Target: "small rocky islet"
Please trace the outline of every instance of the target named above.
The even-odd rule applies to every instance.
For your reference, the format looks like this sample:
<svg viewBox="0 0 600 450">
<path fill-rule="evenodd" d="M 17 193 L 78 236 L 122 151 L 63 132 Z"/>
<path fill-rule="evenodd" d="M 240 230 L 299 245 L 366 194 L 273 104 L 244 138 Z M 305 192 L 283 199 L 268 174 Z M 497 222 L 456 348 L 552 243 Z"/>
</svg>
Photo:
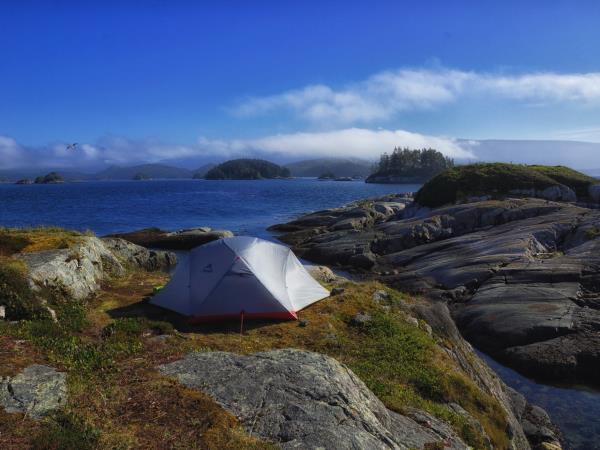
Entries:
<svg viewBox="0 0 600 450">
<path fill-rule="evenodd" d="M 593 183 L 584 198 L 580 186 L 545 182 L 510 192 L 462 192 L 451 205 L 430 207 L 418 203 L 419 195 L 393 195 L 310 214 L 272 228 L 301 256 L 318 264 L 311 272 L 332 290 L 332 297 L 301 312 L 301 322 L 259 323 L 240 334 L 238 324 L 222 324 L 195 329 L 144 301 L 156 284 L 165 283 L 177 257 L 171 252 L 230 235 L 204 228 L 174 232 L 153 229 L 103 238 L 60 230 L 4 230 L 0 233 L 3 318 L 0 322 L 0 351 L 5 363 L 0 372 L 0 445 L 24 449 L 44 441 L 75 442 L 78 448 L 158 448 L 174 444 L 173 432 L 212 448 L 464 448 L 561 449 L 560 434 L 545 412 L 505 385 L 461 336 L 516 368 L 566 380 L 590 381 L 597 375 L 598 323 L 597 285 L 600 214 L 595 208 Z M 333 274 L 326 266 L 345 268 L 356 276 L 355 282 Z"/>
</svg>

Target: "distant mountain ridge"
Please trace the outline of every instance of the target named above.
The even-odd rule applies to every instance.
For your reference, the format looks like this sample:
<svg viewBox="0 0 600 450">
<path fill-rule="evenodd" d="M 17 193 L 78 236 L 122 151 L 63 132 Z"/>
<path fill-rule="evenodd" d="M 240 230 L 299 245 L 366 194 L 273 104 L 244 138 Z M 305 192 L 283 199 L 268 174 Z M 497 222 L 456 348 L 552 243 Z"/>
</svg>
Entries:
<svg viewBox="0 0 600 450">
<path fill-rule="evenodd" d="M 53 171 L 59 173 L 65 181 L 119 180 L 146 179 L 182 179 L 203 178 L 207 171 L 214 167 L 216 164 L 206 164 L 193 170 L 161 164 L 143 164 L 131 166 L 112 166 L 95 173 L 88 173 L 75 171 L 67 169 L 54 169 Z M 0 171 L 0 180 L 15 181 L 23 179 L 28 179 L 32 180 L 39 176 L 45 175 L 48 171 L 44 169 L 25 169 L 21 170 L 8 170 Z"/>
<path fill-rule="evenodd" d="M 318 177 L 325 173 L 332 173 L 337 177 L 351 177 L 355 176 L 366 177 L 371 173 L 373 166 L 373 162 L 357 158 L 315 158 L 317 159 L 303 160 L 283 165 L 288 168 L 294 177 Z"/>
<path fill-rule="evenodd" d="M 158 179 L 163 178 L 177 179 L 188 178 L 192 178 L 193 174 L 191 170 L 160 164 L 145 164 L 127 167 L 112 166 L 92 176 L 92 179 L 107 180 L 128 180 L 133 179 L 136 175 L 141 174 L 148 178 Z"/>
</svg>

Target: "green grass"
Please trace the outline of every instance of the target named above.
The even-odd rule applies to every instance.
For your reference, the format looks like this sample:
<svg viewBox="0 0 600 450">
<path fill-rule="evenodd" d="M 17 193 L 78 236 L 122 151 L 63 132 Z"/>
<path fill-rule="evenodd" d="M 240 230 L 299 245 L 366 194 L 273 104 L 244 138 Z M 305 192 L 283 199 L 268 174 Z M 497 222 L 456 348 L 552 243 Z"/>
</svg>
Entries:
<svg viewBox="0 0 600 450">
<path fill-rule="evenodd" d="M 498 196 L 506 194 L 515 189 L 542 189 L 560 184 L 566 185 L 574 190 L 579 197 L 587 197 L 587 190 L 589 185 L 598 181 L 586 175 L 563 166 L 556 166 L 524 165 L 501 163 L 486 163 L 453 167 L 436 176 L 424 185 L 418 192 L 415 198 L 418 203 L 424 206 L 435 207 L 453 203 L 471 196 L 478 196 L 485 195 Z"/>
<path fill-rule="evenodd" d="M 452 369 L 440 354 L 440 349 L 435 340 L 420 329 L 408 323 L 397 315 L 378 312 L 373 315 L 373 320 L 361 329 L 361 337 L 345 343 L 345 347 L 352 350 L 349 366 L 388 407 L 401 413 L 408 407 L 416 407 L 427 411 L 451 424 L 462 438 L 474 448 L 485 448 L 485 441 L 482 435 L 462 416 L 449 409 L 445 404 L 449 402 L 460 403 L 481 421 L 493 421 L 488 424 L 488 433 L 494 436 L 497 443 L 505 443 L 503 428 L 506 424 L 503 411 L 492 398 L 484 394 L 463 374 Z"/>
<path fill-rule="evenodd" d="M 78 375 L 83 377 L 107 375 L 115 370 L 117 361 L 139 354 L 143 349 L 142 335 L 146 333 L 151 334 L 168 334 L 174 332 L 171 324 L 148 320 L 144 318 L 119 318 L 101 330 L 99 338 L 93 338 L 81 333 L 87 324 L 83 307 L 77 306 L 71 306 L 57 312 L 59 320 L 57 324 L 50 319 L 23 321 L 10 329 L 13 336 L 28 340 L 44 353 L 50 362 L 57 364 L 71 371 L 76 371 Z"/>
<path fill-rule="evenodd" d="M 0 227 L 0 256 L 9 256 L 21 252 L 31 252 L 54 249 L 69 248 L 74 244 L 78 242 L 82 236 L 89 236 L 94 234 L 90 232 L 81 233 L 57 227 L 8 228 Z"/>
</svg>

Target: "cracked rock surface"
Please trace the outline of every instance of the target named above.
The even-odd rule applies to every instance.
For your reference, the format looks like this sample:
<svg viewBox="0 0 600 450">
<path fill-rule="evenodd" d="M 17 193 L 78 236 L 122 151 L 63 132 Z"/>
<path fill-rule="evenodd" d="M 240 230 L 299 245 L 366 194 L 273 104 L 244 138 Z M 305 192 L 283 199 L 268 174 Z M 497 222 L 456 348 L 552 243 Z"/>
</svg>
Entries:
<svg viewBox="0 0 600 450">
<path fill-rule="evenodd" d="M 456 436 L 448 425 L 422 411 L 415 410 L 403 416 L 387 409 L 354 373 L 334 359 L 324 355 L 300 350 L 285 349 L 247 355 L 219 352 L 191 353 L 184 359 L 159 367 L 162 373 L 176 377 L 185 386 L 203 391 L 236 416 L 249 432 L 276 443 L 283 449 L 310 449 L 325 448 L 348 449 L 410 449 L 440 444 L 449 449 L 467 449 L 466 445 Z"/>
<path fill-rule="evenodd" d="M 0 404 L 8 413 L 25 413 L 33 417 L 38 418 L 60 407 L 66 400 L 67 394 L 66 377 L 65 373 L 57 372 L 54 368 L 42 365 L 31 365 L 23 370 L 20 374 L 0 380 Z"/>
<path fill-rule="evenodd" d="M 409 205 L 403 210 L 349 231 L 333 227 L 328 220 L 317 221 L 314 213 L 287 224 L 288 233 L 281 237 L 302 257 L 316 262 L 336 265 L 370 274 L 401 290 L 414 292 L 447 302 L 462 333 L 475 345 L 500 360 L 531 375 L 554 380 L 597 383 L 600 378 L 600 210 L 564 203 L 532 198 L 486 200 L 432 209 Z M 358 215 L 353 204 L 346 209 Z M 327 212 L 320 212 L 319 217 L 328 218 Z"/>
</svg>

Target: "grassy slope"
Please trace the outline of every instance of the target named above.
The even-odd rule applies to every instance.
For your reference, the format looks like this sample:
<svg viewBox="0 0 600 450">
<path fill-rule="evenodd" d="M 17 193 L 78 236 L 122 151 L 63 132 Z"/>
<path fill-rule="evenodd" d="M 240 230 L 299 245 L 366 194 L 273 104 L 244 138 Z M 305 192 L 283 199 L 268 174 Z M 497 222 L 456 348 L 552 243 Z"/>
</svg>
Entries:
<svg viewBox="0 0 600 450">
<path fill-rule="evenodd" d="M 55 296 L 46 299 L 59 316 L 59 323 L 54 323 L 45 315 L 31 314 L 32 319 L 13 324 L 0 320 L 0 376 L 14 375 L 31 363 L 50 364 L 68 373 L 70 399 L 64 410 L 41 422 L 0 411 L 0 448 L 26 448 L 34 443 L 37 448 L 175 448 L 182 443 L 185 448 L 216 448 L 271 448 L 244 433 L 233 417 L 204 395 L 184 388 L 174 381 L 160 375 L 155 369 L 158 364 L 180 358 L 191 350 L 218 350 L 246 353 L 281 348 L 300 348 L 327 354 L 350 366 L 389 408 L 401 412 L 410 407 L 422 408 L 447 421 L 475 448 L 481 446 L 481 435 L 445 405 L 449 402 L 459 403 L 481 421 L 497 448 L 504 448 L 507 444 L 505 416 L 497 402 L 481 392 L 442 349 L 452 345 L 406 322 L 406 305 L 418 301 L 392 290 L 388 306 L 372 301 L 372 292 L 385 287 L 376 283 L 347 284 L 345 293 L 317 303 L 300 313 L 309 326 L 300 327 L 297 322 L 249 323 L 244 335 L 240 336 L 238 323 L 190 326 L 179 316 L 140 301 L 151 293 L 153 286 L 165 284 L 168 276 L 161 273 L 132 272 L 126 278 L 111 280 L 94 300 L 86 303 L 67 302 Z M 8 253 L 30 249 L 44 249 L 68 246 L 81 235 L 58 229 L 34 229 L 30 230 L 2 230 L 4 250 Z M 10 290 L 13 300 L 30 301 L 22 275 L 25 269 L 11 257 L 0 257 L 0 283 L 7 284 L 0 297 Z M 366 326 L 353 326 L 351 320 L 359 311 L 369 313 L 374 320 Z M 166 343 L 153 340 L 156 334 L 171 334 Z"/>
<path fill-rule="evenodd" d="M 573 189 L 579 197 L 586 197 L 588 185 L 598 182 L 595 179 L 572 169 L 562 166 L 532 166 L 502 163 L 488 163 L 459 166 L 447 170 L 433 178 L 420 189 L 416 196 L 416 201 L 425 206 L 435 207 L 456 202 L 462 198 L 475 195 L 488 195 L 505 194 L 514 189 L 541 189 L 559 184 L 563 184 Z"/>
</svg>

